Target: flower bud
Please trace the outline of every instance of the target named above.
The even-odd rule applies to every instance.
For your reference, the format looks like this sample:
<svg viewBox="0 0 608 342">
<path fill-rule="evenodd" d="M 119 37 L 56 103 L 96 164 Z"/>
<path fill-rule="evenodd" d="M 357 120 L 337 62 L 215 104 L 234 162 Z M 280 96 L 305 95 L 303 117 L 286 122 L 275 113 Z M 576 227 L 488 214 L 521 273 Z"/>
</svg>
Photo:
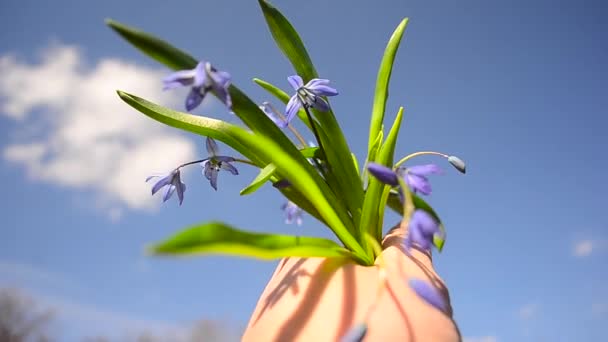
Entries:
<svg viewBox="0 0 608 342">
<path fill-rule="evenodd" d="M 449 156 L 448 159 L 449 163 L 454 166 L 457 170 L 464 174 L 466 173 L 466 166 L 464 162 L 459 158 L 455 156 Z"/>
</svg>

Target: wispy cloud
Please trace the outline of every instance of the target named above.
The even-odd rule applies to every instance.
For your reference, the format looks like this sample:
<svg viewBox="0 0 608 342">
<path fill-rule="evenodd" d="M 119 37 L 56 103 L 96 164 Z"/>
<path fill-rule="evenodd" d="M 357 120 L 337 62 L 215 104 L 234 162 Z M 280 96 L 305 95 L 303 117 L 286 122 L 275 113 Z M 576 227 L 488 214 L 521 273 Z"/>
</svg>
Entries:
<svg viewBox="0 0 608 342">
<path fill-rule="evenodd" d="M 122 89 L 165 105 L 181 109 L 183 99 L 174 92 L 162 92 L 160 80 L 167 71 L 139 66 L 119 59 L 111 58 L 100 59 L 93 67 L 87 64 L 79 47 L 56 44 L 44 50 L 40 62 L 30 64 L 11 54 L 0 56 L 0 113 L 15 122 L 18 134 L 10 145 L 4 147 L 3 154 L 5 161 L 23 166 L 30 179 L 74 189 L 92 191 L 96 196 L 93 204 L 102 209 L 113 219 L 119 218 L 124 208 L 150 210 L 159 199 L 151 199 L 149 185 L 144 183 L 145 177 L 154 172 L 164 172 L 180 163 L 194 158 L 195 146 L 192 141 L 175 131 L 149 119 L 131 109 L 116 96 L 115 89 Z"/>
<path fill-rule="evenodd" d="M 79 287 L 76 283 L 67 277 L 55 272 L 52 272 L 24 263 L 7 260 L 0 260 L 0 285 L 7 287 L 30 287 L 35 284 L 39 287 L 43 287 L 49 289 L 73 289 Z"/>
<path fill-rule="evenodd" d="M 584 257 L 588 256 L 592 253 L 594 248 L 594 244 L 593 241 L 589 240 L 583 240 L 575 243 L 573 247 L 573 255 L 576 257 Z"/>
<path fill-rule="evenodd" d="M 517 316 L 522 320 L 527 321 L 537 316 L 539 309 L 539 305 L 536 303 L 529 303 L 519 308 L 517 312 Z"/>
<path fill-rule="evenodd" d="M 586 239 L 578 240 L 573 244 L 572 249 L 572 254 L 574 257 L 581 258 L 587 257 L 598 252 L 602 252 L 608 250 L 608 240 L 602 239 L 590 239 Z"/>
<path fill-rule="evenodd" d="M 498 342 L 498 340 L 496 336 L 487 335 L 489 336 L 470 337 L 465 337 L 463 338 L 463 342 Z"/>
</svg>

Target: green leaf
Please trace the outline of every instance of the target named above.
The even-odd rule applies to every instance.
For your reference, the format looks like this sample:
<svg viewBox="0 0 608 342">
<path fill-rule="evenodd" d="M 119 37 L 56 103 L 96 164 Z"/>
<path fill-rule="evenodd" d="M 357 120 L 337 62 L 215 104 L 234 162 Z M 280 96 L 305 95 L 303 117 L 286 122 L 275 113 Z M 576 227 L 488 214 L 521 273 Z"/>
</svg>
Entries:
<svg viewBox="0 0 608 342">
<path fill-rule="evenodd" d="M 105 19 L 106 24 L 121 36 L 148 56 L 174 70 L 185 69 L 192 69 L 197 65 L 198 61 L 188 54 L 174 47 L 165 41 L 147 33 L 117 22 L 111 19 Z"/>
<path fill-rule="evenodd" d="M 373 160 L 371 157 L 374 142 L 377 137 L 382 125 L 384 118 L 386 103 L 389 92 L 389 84 L 395 57 L 408 22 L 408 17 L 402 20 L 393 33 L 386 47 L 380 66 L 377 77 L 375 94 L 370 125 L 370 129 L 368 147 L 368 160 Z"/>
<path fill-rule="evenodd" d="M 328 180 L 336 193 L 343 197 L 356 223 L 359 219 L 363 196 L 363 190 L 359 176 L 350 159 L 350 149 L 332 111 L 324 112 L 312 111 L 321 126 L 320 143 L 325 150 L 326 158 L 334 177 Z M 301 76 L 305 83 L 318 75 L 309 55 L 299 35 L 289 21 L 273 6 L 265 0 L 258 0 L 271 33 L 278 46 L 292 64 L 297 74 Z M 333 180 L 337 181 L 336 185 Z"/>
<path fill-rule="evenodd" d="M 350 252 L 330 240 L 316 237 L 303 237 L 284 235 L 257 233 L 239 230 L 221 222 L 210 222 L 192 227 L 183 230 L 165 241 L 151 247 L 150 251 L 154 254 L 161 255 L 176 255 L 225 254 L 229 255 L 269 259 L 288 257 L 352 257 Z"/>
<path fill-rule="evenodd" d="M 263 184 L 271 178 L 276 170 L 276 165 L 271 163 L 267 165 L 267 166 L 260 170 L 260 172 L 252 182 L 248 186 L 241 190 L 240 194 L 241 196 L 250 194 L 254 192 L 260 188 Z"/>
<path fill-rule="evenodd" d="M 277 166 L 276 172 L 281 176 L 288 179 L 292 184 L 314 207 L 328 226 L 344 244 L 348 248 L 358 256 L 360 261 L 365 264 L 373 263 L 370 257 L 368 257 L 359 244 L 349 232 L 353 229 L 348 224 L 352 224 L 345 209 L 338 202 L 331 191 L 310 163 L 302 155 L 297 148 L 295 157 L 274 140 L 262 135 L 255 135 L 237 126 L 226 123 L 222 121 L 178 112 L 163 107 L 124 92 L 118 91 L 119 96 L 127 103 L 147 116 L 171 126 L 195 133 L 215 138 L 229 145 L 252 161 L 256 165 L 260 166 L 272 163 Z"/>
<path fill-rule="evenodd" d="M 379 206 L 385 206 L 385 204 L 380 202 L 385 185 L 374 177 L 370 177 L 368 187 L 365 194 L 361 219 L 360 227 L 360 235 L 362 235 L 363 231 L 367 231 L 379 241 L 382 236 L 382 227 L 378 225 L 380 221 L 379 214 Z M 375 162 L 379 164 L 391 167 L 393 162 L 394 151 L 398 136 L 403 115 L 403 108 L 401 107 L 388 134 L 385 142 L 380 149 Z"/>
</svg>

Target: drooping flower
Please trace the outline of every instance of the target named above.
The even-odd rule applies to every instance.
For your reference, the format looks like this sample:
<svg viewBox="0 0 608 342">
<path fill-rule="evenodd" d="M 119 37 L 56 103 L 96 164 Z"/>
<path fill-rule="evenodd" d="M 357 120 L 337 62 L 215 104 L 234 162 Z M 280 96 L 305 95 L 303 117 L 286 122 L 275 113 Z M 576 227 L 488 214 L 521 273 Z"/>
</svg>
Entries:
<svg viewBox="0 0 608 342">
<path fill-rule="evenodd" d="M 146 180 L 146 182 L 156 178 L 161 178 L 152 186 L 152 195 L 153 195 L 162 188 L 167 187 L 163 196 L 163 202 L 166 202 L 176 191 L 179 201 L 180 206 L 183 203 L 184 193 L 186 190 L 186 185 L 181 181 L 180 176 L 180 172 L 179 168 L 178 168 L 165 175 L 157 175 L 149 176 Z"/>
<path fill-rule="evenodd" d="M 302 219 L 303 210 L 298 206 L 294 203 L 290 201 L 289 201 L 282 205 L 281 209 L 284 211 L 285 215 L 285 223 L 287 224 L 291 224 L 295 222 L 298 226 L 301 226 L 303 222 Z"/>
<path fill-rule="evenodd" d="M 441 233 L 439 224 L 430 214 L 423 210 L 418 209 L 414 211 L 408 225 L 408 235 L 404 241 L 404 246 L 408 251 L 415 245 L 417 246 L 425 251 L 430 251 L 433 244 L 433 238 L 435 234 Z"/>
<path fill-rule="evenodd" d="M 234 175 L 238 175 L 238 170 L 230 163 L 235 161 L 235 158 L 227 156 L 218 156 L 219 148 L 216 142 L 211 138 L 207 137 L 206 142 L 206 149 L 209 154 L 209 158 L 200 163 L 203 168 L 203 173 L 205 177 L 209 180 L 212 187 L 217 191 L 217 177 L 220 170 L 224 170 L 229 172 Z"/>
<path fill-rule="evenodd" d="M 411 167 L 398 169 L 398 172 L 404 177 L 405 181 L 410 187 L 414 193 L 420 192 L 425 195 L 429 195 L 432 191 L 430 183 L 427 176 L 431 174 L 437 174 L 442 172 L 438 166 L 434 164 L 428 164 L 424 165 L 416 165 Z"/>
<path fill-rule="evenodd" d="M 304 86 L 302 78 L 298 75 L 288 76 L 289 82 L 296 92 L 290 99 L 286 106 L 286 120 L 284 123 L 285 126 L 292 120 L 301 107 L 307 108 L 314 108 L 320 111 L 325 112 L 329 110 L 329 105 L 323 96 L 333 96 L 338 95 L 338 91 L 328 85 L 330 81 L 326 79 L 322 79 L 316 78 L 311 80 Z"/>
<path fill-rule="evenodd" d="M 191 111 L 199 105 L 209 91 L 213 90 L 219 99 L 230 109 L 232 105 L 231 98 L 228 89 L 231 82 L 231 77 L 229 73 L 215 69 L 209 62 L 200 61 L 194 69 L 177 71 L 169 75 L 163 80 L 164 86 L 164 90 L 185 86 L 191 86 L 191 90 L 186 99 L 185 106 L 187 111 Z"/>
<path fill-rule="evenodd" d="M 409 285 L 416 294 L 427 303 L 431 305 L 444 313 L 449 314 L 449 306 L 444 296 L 440 292 L 437 288 L 423 280 L 415 278 L 411 278 L 409 281 Z"/>
<path fill-rule="evenodd" d="M 432 191 L 427 175 L 441 173 L 441 169 L 436 164 L 418 165 L 406 168 L 398 168 L 396 171 L 385 166 L 372 162 L 368 164 L 368 171 L 379 180 L 384 183 L 393 186 L 399 186 L 399 177 L 402 177 L 414 193 L 420 192 L 425 195 L 429 195 Z"/>
</svg>

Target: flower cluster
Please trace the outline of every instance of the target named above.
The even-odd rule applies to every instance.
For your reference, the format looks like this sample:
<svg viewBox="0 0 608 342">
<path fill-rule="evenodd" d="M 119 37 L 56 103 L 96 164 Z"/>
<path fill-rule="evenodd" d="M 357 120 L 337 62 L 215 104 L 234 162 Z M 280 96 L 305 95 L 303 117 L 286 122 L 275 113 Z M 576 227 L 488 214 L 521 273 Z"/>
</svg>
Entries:
<svg viewBox="0 0 608 342">
<path fill-rule="evenodd" d="M 194 69 L 180 70 L 172 73 L 163 79 L 164 90 L 187 86 L 192 87 L 185 101 L 186 110 L 191 111 L 200 105 L 208 92 L 213 91 L 218 98 L 230 109 L 232 105 L 229 89 L 231 82 L 231 75 L 224 71 L 219 71 L 206 61 L 200 61 Z M 311 107 L 325 113 L 329 108 L 329 103 L 322 97 L 338 95 L 338 91 L 329 86 L 330 81 L 326 79 L 313 78 L 305 86 L 300 75 L 293 75 L 288 77 L 288 81 L 295 91 L 286 106 L 285 113 L 280 113 L 266 100 L 259 108 L 280 128 L 290 127 L 301 141 L 305 141 L 302 137 L 290 124 L 298 110 L 303 107 L 307 112 Z M 153 185 L 152 194 L 156 193 L 160 188 L 168 186 L 162 201 L 167 201 L 173 193 L 177 192 L 180 206 L 182 202 L 186 186 L 180 179 L 180 168 L 196 163 L 201 163 L 204 175 L 209 181 L 212 187 L 217 191 L 217 176 L 220 170 L 224 170 L 238 176 L 238 170 L 231 163 L 239 160 L 232 157 L 218 155 L 219 150 L 216 141 L 207 137 L 206 146 L 209 157 L 205 159 L 181 165 L 166 175 L 156 175 L 148 177 L 146 182 L 156 178 L 161 178 Z M 288 201 L 282 207 L 286 217 L 285 222 L 289 224 L 294 223 L 301 226 L 303 210 L 293 202 Z M 274 184 L 278 188 L 290 186 L 289 180 L 282 180 Z"/>
</svg>

